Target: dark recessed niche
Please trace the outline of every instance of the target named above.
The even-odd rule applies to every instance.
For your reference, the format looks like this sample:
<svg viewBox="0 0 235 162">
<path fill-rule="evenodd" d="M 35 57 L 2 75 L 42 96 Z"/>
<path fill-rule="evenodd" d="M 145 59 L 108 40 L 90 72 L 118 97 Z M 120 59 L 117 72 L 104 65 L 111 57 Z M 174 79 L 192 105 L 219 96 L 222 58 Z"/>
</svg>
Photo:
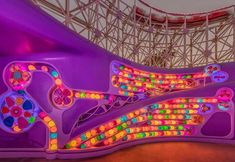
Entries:
<svg viewBox="0 0 235 162">
<path fill-rule="evenodd" d="M 202 128 L 201 131 L 202 134 L 208 136 L 225 136 L 229 134 L 231 130 L 231 119 L 230 115 L 226 112 L 218 112 L 214 114 L 213 114 L 207 122 Z"/>
</svg>

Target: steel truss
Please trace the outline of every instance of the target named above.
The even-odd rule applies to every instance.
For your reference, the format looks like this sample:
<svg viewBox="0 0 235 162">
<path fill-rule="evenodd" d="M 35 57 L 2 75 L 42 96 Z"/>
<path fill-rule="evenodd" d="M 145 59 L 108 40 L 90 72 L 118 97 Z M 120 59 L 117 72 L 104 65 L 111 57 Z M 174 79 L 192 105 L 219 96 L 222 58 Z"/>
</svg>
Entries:
<svg viewBox="0 0 235 162">
<path fill-rule="evenodd" d="M 169 18 L 177 16 L 173 14 L 158 11 L 153 8 L 144 5 L 140 2 L 136 0 L 132 7 L 123 0 L 33 0 L 33 2 L 48 13 L 53 16 L 71 29 L 98 45 L 119 56 L 144 65 L 171 68 L 180 68 L 200 66 L 215 63 L 230 62 L 235 61 L 235 7 L 233 6 L 223 9 L 230 14 L 216 20 L 210 21 L 208 17 L 209 13 L 203 13 L 207 19 L 201 23 L 194 25 L 187 22 L 187 18 L 191 15 L 179 15 L 183 20 L 183 24 L 173 25 L 168 22 Z M 164 22 L 160 22 L 153 21 L 153 14 L 157 15 L 161 14 L 166 16 Z M 150 14 L 147 16 L 136 12 L 137 6 L 145 8 Z"/>
</svg>

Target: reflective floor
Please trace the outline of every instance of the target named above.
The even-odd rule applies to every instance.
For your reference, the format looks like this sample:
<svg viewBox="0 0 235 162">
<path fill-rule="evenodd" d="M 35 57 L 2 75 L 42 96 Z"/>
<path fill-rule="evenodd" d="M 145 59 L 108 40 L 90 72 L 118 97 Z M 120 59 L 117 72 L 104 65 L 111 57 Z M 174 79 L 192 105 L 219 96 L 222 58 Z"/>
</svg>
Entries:
<svg viewBox="0 0 235 162">
<path fill-rule="evenodd" d="M 56 160 L 34 159 L 29 158 L 23 159 L 0 159 L 0 161 L 5 162 L 42 162 L 46 161 L 57 162 L 73 162 L 77 161 L 82 162 L 153 162 L 210 162 L 235 162 L 235 145 L 210 144 L 206 143 L 172 142 L 168 143 L 161 143 L 149 144 L 141 145 L 118 151 L 109 155 L 96 158 L 79 160 Z"/>
</svg>

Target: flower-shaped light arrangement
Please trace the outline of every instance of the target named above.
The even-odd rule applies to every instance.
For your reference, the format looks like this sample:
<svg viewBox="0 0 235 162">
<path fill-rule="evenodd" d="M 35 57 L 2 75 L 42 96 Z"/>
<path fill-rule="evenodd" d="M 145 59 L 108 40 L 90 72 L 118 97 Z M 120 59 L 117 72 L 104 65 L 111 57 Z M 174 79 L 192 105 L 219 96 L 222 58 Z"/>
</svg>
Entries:
<svg viewBox="0 0 235 162">
<path fill-rule="evenodd" d="M 6 77 L 5 75 L 6 82 L 12 89 L 17 90 L 21 90 L 25 88 L 29 83 L 31 79 L 31 75 L 29 71 L 28 71 L 26 66 L 23 65 L 25 64 L 15 63 L 7 67 L 5 73 Z"/>
<path fill-rule="evenodd" d="M 30 128 L 33 124 L 35 120 L 38 115 L 39 110 L 37 106 L 35 106 L 31 99 L 26 96 L 26 94 L 19 94 L 19 92 L 13 92 L 12 94 L 8 95 L 3 98 L 4 99 L 1 104 L 0 110 L 1 114 L 0 119 L 3 124 L 3 129 L 8 132 L 16 133 L 23 132 Z"/>
<path fill-rule="evenodd" d="M 52 101 L 55 106 L 63 108 L 61 107 L 69 107 L 73 102 L 73 92 L 67 88 L 57 87 L 52 91 L 51 95 Z"/>
</svg>

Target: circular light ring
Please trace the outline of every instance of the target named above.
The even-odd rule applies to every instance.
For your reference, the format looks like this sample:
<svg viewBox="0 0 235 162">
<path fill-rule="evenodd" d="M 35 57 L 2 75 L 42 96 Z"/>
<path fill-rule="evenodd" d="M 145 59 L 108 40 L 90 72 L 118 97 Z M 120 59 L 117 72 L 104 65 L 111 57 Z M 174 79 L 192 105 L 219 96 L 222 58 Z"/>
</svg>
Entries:
<svg viewBox="0 0 235 162">
<path fill-rule="evenodd" d="M 229 76 L 227 72 L 222 71 L 218 71 L 213 73 L 212 72 L 211 76 L 210 76 L 212 81 L 217 83 L 221 83 L 226 81 L 227 79 L 228 81 Z"/>
<path fill-rule="evenodd" d="M 223 87 L 224 88 L 220 88 L 216 93 L 216 96 L 219 101 L 225 101 L 223 102 L 229 101 L 233 98 L 234 94 L 233 90 L 231 88 Z"/>
<path fill-rule="evenodd" d="M 204 68 L 204 73 L 208 75 L 209 76 L 214 73 L 218 71 L 220 71 L 221 68 L 220 65 L 216 64 L 212 64 L 207 66 Z"/>
<path fill-rule="evenodd" d="M 70 89 L 61 87 L 55 87 L 51 90 L 50 95 L 50 99 L 53 105 L 58 108 L 70 107 L 73 103 L 74 102 L 73 97 L 73 93 Z"/>
<path fill-rule="evenodd" d="M 28 70 L 26 65 L 22 63 L 11 63 L 11 64 L 7 66 L 4 72 L 4 77 L 6 84 L 14 90 L 22 90 L 26 88 L 30 82 L 31 80 L 31 74 Z"/>
<path fill-rule="evenodd" d="M 0 124 L 2 129 L 7 132 L 12 133 L 21 133 L 26 131 L 30 129 L 34 124 L 39 112 L 39 108 L 30 97 L 26 95 L 24 91 L 18 91 L 16 92 L 14 91 L 9 93 L 2 97 L 2 99 L 0 102 Z"/>
</svg>

